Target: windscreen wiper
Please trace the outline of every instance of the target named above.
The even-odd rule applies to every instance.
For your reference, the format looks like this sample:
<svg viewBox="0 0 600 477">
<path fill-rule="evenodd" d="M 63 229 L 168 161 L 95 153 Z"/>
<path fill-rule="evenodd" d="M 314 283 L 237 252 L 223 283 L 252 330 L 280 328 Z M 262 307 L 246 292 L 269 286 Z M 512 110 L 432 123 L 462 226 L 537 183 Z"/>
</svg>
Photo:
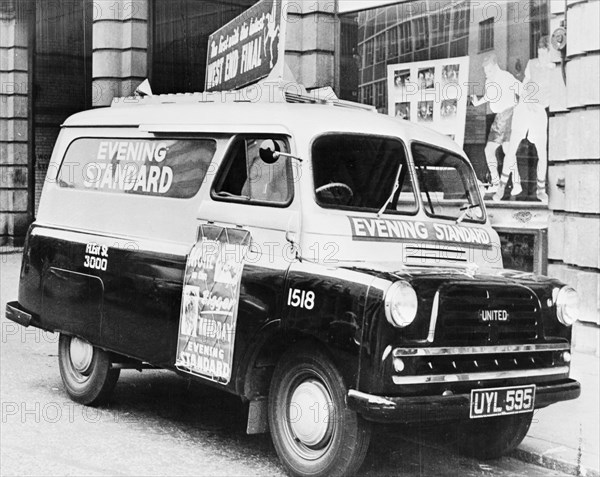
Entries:
<svg viewBox="0 0 600 477">
<path fill-rule="evenodd" d="M 435 214 L 435 209 L 432 202 L 430 195 L 423 173 L 423 169 L 420 167 L 417 168 L 419 174 L 420 184 L 424 190 L 425 194 L 426 195 L 429 207 L 432 214 Z"/>
<path fill-rule="evenodd" d="M 399 182 L 400 176 L 402 169 L 402 165 L 399 166 L 398 172 L 396 176 L 393 190 L 391 194 L 385 202 L 382 207 L 378 212 L 377 214 L 377 218 L 379 218 L 385 210 L 394 197 L 397 191 L 400 186 Z"/>
<path fill-rule="evenodd" d="M 478 207 L 482 207 L 481 206 L 478 202 L 478 204 L 474 204 L 462 207 L 459 209 L 462 211 L 460 215 L 456 220 L 456 224 L 460 224 L 467 216 L 471 209 Z"/>
</svg>

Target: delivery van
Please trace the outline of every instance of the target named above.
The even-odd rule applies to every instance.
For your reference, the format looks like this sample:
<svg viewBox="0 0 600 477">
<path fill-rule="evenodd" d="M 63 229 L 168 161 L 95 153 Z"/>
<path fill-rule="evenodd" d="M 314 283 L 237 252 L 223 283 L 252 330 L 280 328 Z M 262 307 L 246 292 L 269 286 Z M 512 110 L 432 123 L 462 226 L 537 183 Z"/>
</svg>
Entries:
<svg viewBox="0 0 600 477">
<path fill-rule="evenodd" d="M 503 269 L 499 238 L 489 221 L 477 180 L 468 158 L 454 140 L 428 129 L 348 103 L 307 98 L 278 88 L 261 98 L 249 98 L 238 92 L 120 98 L 110 107 L 75 114 L 64 122 L 53 152 L 36 220 L 29 229 L 23 254 L 18 300 L 7 304 L 6 316 L 18 323 L 60 333 L 58 362 L 65 389 L 73 401 L 94 406 L 108 400 L 123 368 L 161 367 L 237 395 L 249 405 L 248 433 L 270 432 L 279 458 L 293 476 L 328 476 L 352 474 L 361 466 L 377 423 L 450 422 L 456 432 L 460 452 L 483 459 L 499 457 L 517 446 L 528 432 L 534 410 L 579 396 L 579 383 L 570 377 L 571 326 L 577 316 L 577 292 L 555 279 Z"/>
</svg>

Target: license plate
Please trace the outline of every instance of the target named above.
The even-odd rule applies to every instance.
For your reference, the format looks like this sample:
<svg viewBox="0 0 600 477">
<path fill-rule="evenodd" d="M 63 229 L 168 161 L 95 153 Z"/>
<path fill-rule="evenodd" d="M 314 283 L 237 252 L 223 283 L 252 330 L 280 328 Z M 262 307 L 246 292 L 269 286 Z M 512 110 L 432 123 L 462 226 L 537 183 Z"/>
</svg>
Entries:
<svg viewBox="0 0 600 477">
<path fill-rule="evenodd" d="M 470 419 L 507 415 L 534 411 L 535 394 L 536 386 L 534 385 L 507 387 L 472 390 L 470 398 Z"/>
</svg>

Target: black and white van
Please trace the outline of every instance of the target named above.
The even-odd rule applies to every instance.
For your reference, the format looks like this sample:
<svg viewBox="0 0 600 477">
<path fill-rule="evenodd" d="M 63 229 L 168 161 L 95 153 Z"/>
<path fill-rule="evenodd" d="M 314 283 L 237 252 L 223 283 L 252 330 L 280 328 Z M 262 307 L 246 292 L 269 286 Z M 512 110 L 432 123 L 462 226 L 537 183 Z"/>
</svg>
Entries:
<svg viewBox="0 0 600 477">
<path fill-rule="evenodd" d="M 238 395 L 250 405 L 249 433 L 270 431 L 278 454 L 291 474 L 302 476 L 344 475 L 356 471 L 365 457 L 374 424 L 454 421 L 461 451 L 474 457 L 495 458 L 517 446 L 527 433 L 535 409 L 579 396 L 579 383 L 569 377 L 571 325 L 576 318 L 576 292 L 554 279 L 503 269 L 498 234 L 491 228 L 470 161 L 454 141 L 430 130 L 340 102 L 306 101 L 278 89 L 271 98 L 247 102 L 237 92 L 118 99 L 112 107 L 75 114 L 64 123 L 53 153 L 37 217 L 28 234 L 22 264 L 18 300 L 7 304 L 7 317 L 21 324 L 59 332 L 59 368 L 67 392 L 77 402 L 95 406 L 108 398 L 123 368 L 162 367 Z"/>
</svg>

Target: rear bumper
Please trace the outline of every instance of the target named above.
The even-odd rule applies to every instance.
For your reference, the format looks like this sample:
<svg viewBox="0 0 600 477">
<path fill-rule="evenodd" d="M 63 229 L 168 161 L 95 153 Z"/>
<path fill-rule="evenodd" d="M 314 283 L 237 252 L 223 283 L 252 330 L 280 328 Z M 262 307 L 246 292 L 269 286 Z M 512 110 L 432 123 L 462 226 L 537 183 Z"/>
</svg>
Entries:
<svg viewBox="0 0 600 477">
<path fill-rule="evenodd" d="M 13 301 L 6 304 L 5 317 L 25 327 L 29 327 L 34 316 L 30 313 L 29 313 L 22 309 L 17 301 Z"/>
<path fill-rule="evenodd" d="M 470 394 L 459 394 L 446 396 L 388 397 L 372 395 L 353 390 L 349 390 L 347 397 L 348 406 L 368 420 L 386 423 L 404 423 L 430 421 L 442 421 L 468 419 L 470 408 Z M 570 378 L 557 383 L 540 385 L 536 386 L 536 395 L 535 408 L 542 408 L 560 401 L 575 399 L 580 396 L 580 383 Z"/>
</svg>

